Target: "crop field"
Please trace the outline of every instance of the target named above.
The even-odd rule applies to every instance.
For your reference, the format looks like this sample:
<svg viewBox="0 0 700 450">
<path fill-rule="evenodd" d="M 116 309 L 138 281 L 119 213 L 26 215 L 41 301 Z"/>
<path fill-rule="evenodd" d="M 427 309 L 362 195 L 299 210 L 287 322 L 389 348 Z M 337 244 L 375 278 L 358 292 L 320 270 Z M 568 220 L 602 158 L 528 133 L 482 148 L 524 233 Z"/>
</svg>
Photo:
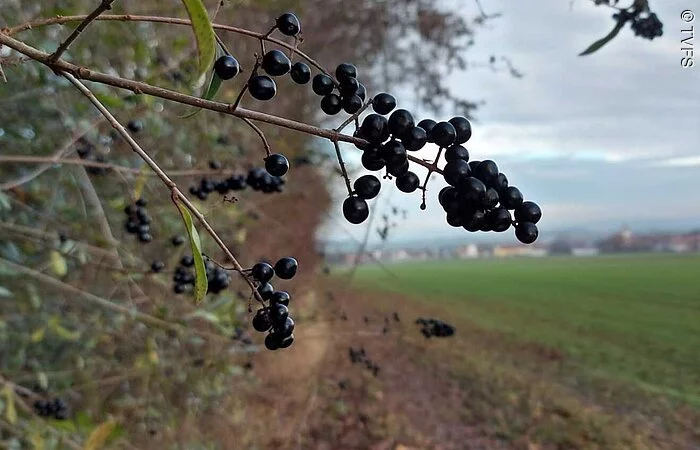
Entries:
<svg viewBox="0 0 700 450">
<path fill-rule="evenodd" d="M 566 355 L 567 364 L 575 367 L 577 376 L 601 378 L 663 396 L 672 402 L 700 408 L 700 255 L 639 255 L 586 258 L 555 257 L 535 259 L 476 260 L 393 264 L 385 267 L 365 266 L 358 270 L 355 280 L 356 287 L 402 294 L 420 303 L 443 306 L 443 319 L 479 329 L 497 332 L 517 342 L 544 345 Z"/>
</svg>

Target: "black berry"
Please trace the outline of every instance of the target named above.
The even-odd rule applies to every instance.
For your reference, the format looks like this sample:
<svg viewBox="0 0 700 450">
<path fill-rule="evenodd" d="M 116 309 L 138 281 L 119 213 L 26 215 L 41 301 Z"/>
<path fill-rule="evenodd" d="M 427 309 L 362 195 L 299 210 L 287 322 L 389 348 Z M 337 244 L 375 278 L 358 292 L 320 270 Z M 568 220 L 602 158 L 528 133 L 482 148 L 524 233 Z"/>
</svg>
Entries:
<svg viewBox="0 0 700 450">
<path fill-rule="evenodd" d="M 274 271 L 273 267 L 269 264 L 264 262 L 261 262 L 254 265 L 251 270 L 251 274 L 254 279 L 262 283 L 266 283 L 271 280 L 274 275 Z"/>
<path fill-rule="evenodd" d="M 368 141 L 372 143 L 382 143 L 389 137 L 388 120 L 384 117 L 378 114 L 370 114 L 364 118 L 360 128 L 360 136 Z"/>
<path fill-rule="evenodd" d="M 426 131 L 427 135 L 428 142 L 434 143 L 435 141 L 431 134 L 433 129 L 437 123 L 437 122 L 431 119 L 424 119 L 419 122 L 417 126 L 424 129 Z"/>
<path fill-rule="evenodd" d="M 185 267 L 192 267 L 194 264 L 194 259 L 192 256 L 186 255 L 181 258 L 180 264 Z"/>
<path fill-rule="evenodd" d="M 400 138 L 415 126 L 414 119 L 410 112 L 404 109 L 398 109 L 393 112 L 389 118 L 388 122 L 389 132 L 396 137 Z"/>
<path fill-rule="evenodd" d="M 529 201 L 525 201 L 519 206 L 515 210 L 514 216 L 516 221 L 521 222 L 530 222 L 536 224 L 540 220 L 542 216 L 542 212 L 540 208 L 536 203 Z"/>
<path fill-rule="evenodd" d="M 275 49 L 267 52 L 263 57 L 261 66 L 269 75 L 276 76 L 283 76 L 291 70 L 291 63 L 288 57 L 282 52 L 279 50 Z"/>
<path fill-rule="evenodd" d="M 238 61 L 233 56 L 229 55 L 225 55 L 218 58 L 214 64 L 214 70 L 217 76 L 223 80 L 228 80 L 236 76 L 240 71 L 240 66 Z"/>
<path fill-rule="evenodd" d="M 289 316 L 289 312 L 287 306 L 280 304 L 275 304 L 270 307 L 270 319 L 272 320 L 273 326 L 283 326 Z"/>
<path fill-rule="evenodd" d="M 143 130 L 143 122 L 139 120 L 132 120 L 127 123 L 127 129 L 133 133 L 137 133 Z"/>
<path fill-rule="evenodd" d="M 434 143 L 441 147 L 447 147 L 451 145 L 455 142 L 456 136 L 456 131 L 454 127 L 448 122 L 438 122 L 432 129 L 429 135 L 432 139 Z"/>
<path fill-rule="evenodd" d="M 360 110 L 362 106 L 362 99 L 356 94 L 343 97 L 341 102 L 344 111 L 349 114 L 353 114 Z"/>
<path fill-rule="evenodd" d="M 534 223 L 530 222 L 519 222 L 515 228 L 516 238 L 521 242 L 525 244 L 530 244 L 536 241 L 538 237 L 538 228 Z"/>
<path fill-rule="evenodd" d="M 474 172 L 474 176 L 479 179 L 487 185 L 491 186 L 497 184 L 497 180 L 499 172 L 497 166 L 495 162 L 491 160 L 483 160 L 479 164 Z"/>
<path fill-rule="evenodd" d="M 259 332 L 264 332 L 268 331 L 272 327 L 272 323 L 268 314 L 265 309 L 261 308 L 257 312 L 252 321 L 252 325 L 255 330 Z"/>
<path fill-rule="evenodd" d="M 396 179 L 396 185 L 399 190 L 406 193 L 410 193 L 415 191 L 419 187 L 420 181 L 418 177 L 414 172 L 408 171 Z"/>
<path fill-rule="evenodd" d="M 457 159 L 460 159 L 466 162 L 470 161 L 469 160 L 469 153 L 467 149 L 461 145 L 456 144 L 451 146 L 446 149 L 444 155 L 447 162 L 453 161 Z"/>
<path fill-rule="evenodd" d="M 278 334 L 274 333 L 269 333 L 266 337 L 264 341 L 264 343 L 265 347 L 269 350 L 274 350 L 272 351 L 279 349 L 281 344 L 281 340 Z"/>
<path fill-rule="evenodd" d="M 263 284 L 262 284 L 257 288 L 257 292 L 259 293 L 263 300 L 268 300 L 274 291 L 274 289 L 273 285 L 268 282 L 267 282 Z"/>
<path fill-rule="evenodd" d="M 284 291 L 276 291 L 271 294 L 269 301 L 270 301 L 270 305 L 277 304 L 281 304 L 285 306 L 288 306 L 291 298 L 288 292 Z"/>
<path fill-rule="evenodd" d="M 291 66 L 290 75 L 292 80 L 298 84 L 305 84 L 309 82 L 311 73 L 310 69 L 308 65 L 302 62 L 297 62 Z"/>
<path fill-rule="evenodd" d="M 248 85 L 251 96 L 257 100 L 266 101 L 272 99 L 276 93 L 276 84 L 271 78 L 265 75 L 256 75 L 249 80 Z"/>
<path fill-rule="evenodd" d="M 329 94 L 333 91 L 334 87 L 333 80 L 328 75 L 324 74 L 317 74 L 312 80 L 312 88 L 313 92 L 320 96 L 324 96 Z"/>
<path fill-rule="evenodd" d="M 298 263 L 296 259 L 292 257 L 283 257 L 276 262 L 274 267 L 274 271 L 277 276 L 282 279 L 288 280 L 294 277 L 297 271 L 298 267 Z"/>
<path fill-rule="evenodd" d="M 419 150 L 424 147 L 427 141 L 427 134 L 425 130 L 418 126 L 414 126 L 406 133 L 402 137 L 402 141 L 406 149 L 410 151 L 415 151 Z"/>
<path fill-rule="evenodd" d="M 464 117 L 454 117 L 448 121 L 452 124 L 456 131 L 456 136 L 455 143 L 460 144 L 467 142 L 471 136 L 472 132 L 470 122 Z"/>
<path fill-rule="evenodd" d="M 379 114 L 384 115 L 389 114 L 396 106 L 396 101 L 395 97 L 387 93 L 378 93 L 372 100 L 372 107 L 375 112 Z"/>
<path fill-rule="evenodd" d="M 470 169 L 468 163 L 460 159 L 455 160 L 447 163 L 443 170 L 443 174 L 445 181 L 449 184 L 453 186 L 457 186 L 460 182 L 462 180 L 466 178 L 470 175 Z"/>
<path fill-rule="evenodd" d="M 357 78 L 357 68 L 353 64 L 347 63 L 342 63 L 337 66 L 335 73 L 338 80 L 341 83 L 346 80 L 350 78 Z"/>
<path fill-rule="evenodd" d="M 509 211 L 502 207 L 494 209 L 487 214 L 486 220 L 489 221 L 490 227 L 493 231 L 499 232 L 503 232 L 507 230 L 511 225 L 512 219 Z"/>
<path fill-rule="evenodd" d="M 354 78 L 347 78 L 340 82 L 338 89 L 342 96 L 346 96 L 353 95 L 358 91 L 359 87 L 359 82 Z"/>
<path fill-rule="evenodd" d="M 343 213 L 346 220 L 353 224 L 359 224 L 365 221 L 369 215 L 369 210 L 366 200 L 354 196 L 346 199 L 343 204 Z"/>
<path fill-rule="evenodd" d="M 337 94 L 331 93 L 324 96 L 321 101 L 321 108 L 323 112 L 329 115 L 334 115 L 339 113 L 342 109 L 341 98 Z"/>
<path fill-rule="evenodd" d="M 356 195 L 361 198 L 366 200 L 371 199 L 375 197 L 379 194 L 381 188 L 381 184 L 379 180 L 376 176 L 372 175 L 363 175 L 356 180 L 353 185 Z"/>
<path fill-rule="evenodd" d="M 503 206 L 507 209 L 512 210 L 518 208 L 523 202 L 523 198 L 522 194 L 518 188 L 513 186 L 510 186 L 501 193 L 500 197 L 500 201 Z"/>
<path fill-rule="evenodd" d="M 295 36 L 299 34 L 301 29 L 299 20 L 295 14 L 291 13 L 284 13 L 276 19 L 276 26 L 280 31 L 283 34 L 287 36 Z"/>
<path fill-rule="evenodd" d="M 288 172 L 289 168 L 289 163 L 286 157 L 281 154 L 275 153 L 265 158 L 265 169 L 270 175 L 280 177 L 284 175 Z"/>
<path fill-rule="evenodd" d="M 362 166 L 366 169 L 372 171 L 376 171 L 380 170 L 384 168 L 385 164 L 384 160 L 377 156 L 367 152 L 362 155 L 361 160 Z"/>
<path fill-rule="evenodd" d="M 155 261 L 151 264 L 151 268 L 152 272 L 157 273 L 162 271 L 165 267 L 165 263 L 161 261 Z"/>
</svg>

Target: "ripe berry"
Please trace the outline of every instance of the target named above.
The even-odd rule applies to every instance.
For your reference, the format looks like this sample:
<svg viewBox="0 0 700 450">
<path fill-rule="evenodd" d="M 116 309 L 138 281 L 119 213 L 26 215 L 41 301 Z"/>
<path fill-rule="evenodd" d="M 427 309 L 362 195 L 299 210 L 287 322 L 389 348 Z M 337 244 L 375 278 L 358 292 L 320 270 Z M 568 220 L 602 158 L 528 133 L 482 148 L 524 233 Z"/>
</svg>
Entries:
<svg viewBox="0 0 700 450">
<path fill-rule="evenodd" d="M 294 341 L 294 337 L 293 334 L 282 340 L 282 341 L 278 347 L 282 349 L 290 347 Z"/>
<path fill-rule="evenodd" d="M 394 136 L 400 138 L 415 126 L 414 119 L 410 112 L 404 109 L 398 109 L 391 114 L 388 121 L 389 132 Z"/>
<path fill-rule="evenodd" d="M 150 226 L 147 224 L 142 224 L 140 225 L 139 226 L 137 232 L 141 234 L 150 233 Z"/>
<path fill-rule="evenodd" d="M 484 160 L 479 164 L 474 172 L 474 176 L 479 179 L 486 184 L 490 186 L 497 183 L 498 174 L 499 174 L 498 168 L 495 162 L 491 160 Z"/>
<path fill-rule="evenodd" d="M 475 207 L 483 202 L 483 198 L 487 189 L 485 184 L 477 178 L 471 176 L 464 179 L 459 183 L 458 190 L 462 193 L 464 201 L 466 201 L 470 206 Z"/>
<path fill-rule="evenodd" d="M 143 128 L 143 122 L 139 120 L 132 120 L 127 123 L 127 129 L 133 133 L 137 133 L 140 132 Z"/>
<path fill-rule="evenodd" d="M 343 204 L 343 214 L 346 220 L 353 224 L 359 224 L 365 221 L 369 215 L 369 209 L 366 201 L 361 198 L 353 196 L 346 199 Z"/>
<path fill-rule="evenodd" d="M 408 172 L 409 168 L 409 163 L 407 159 L 402 161 L 394 161 L 387 163 L 387 172 L 391 175 L 395 177 L 399 177 L 403 175 Z"/>
<path fill-rule="evenodd" d="M 380 153 L 382 158 L 389 164 L 394 163 L 401 163 L 407 159 L 407 154 L 405 149 L 402 143 L 396 140 L 392 139 L 381 147 Z"/>
<path fill-rule="evenodd" d="M 542 213 L 541 209 L 536 203 L 529 201 L 525 201 L 519 206 L 515 210 L 514 216 L 517 222 L 530 222 L 535 224 L 541 219 Z"/>
<path fill-rule="evenodd" d="M 162 271 L 165 267 L 165 263 L 161 261 L 155 261 L 151 264 L 151 268 L 152 272 L 157 273 Z"/>
<path fill-rule="evenodd" d="M 281 154 L 276 153 L 272 154 L 265 158 L 265 168 L 268 173 L 273 176 L 281 177 L 287 173 L 289 169 L 289 163 L 286 157 Z"/>
<path fill-rule="evenodd" d="M 265 75 L 256 75 L 249 80 L 248 85 L 251 96 L 257 100 L 266 101 L 272 99 L 276 93 L 276 84 L 271 78 Z"/>
<path fill-rule="evenodd" d="M 383 116 L 376 114 L 370 114 L 365 117 L 360 128 L 360 135 L 369 142 L 376 143 L 382 143 L 389 137 L 388 120 Z"/>
<path fill-rule="evenodd" d="M 452 124 L 456 131 L 456 136 L 455 143 L 460 144 L 467 142 L 471 136 L 472 132 L 470 122 L 464 117 L 454 117 L 448 121 Z"/>
<path fill-rule="evenodd" d="M 508 180 L 505 174 L 501 173 L 499 173 L 495 183 L 493 187 L 499 192 L 499 194 L 505 190 L 508 186 Z"/>
<path fill-rule="evenodd" d="M 450 162 L 459 159 L 463 160 L 468 163 L 469 159 L 469 153 L 467 149 L 461 145 L 456 144 L 451 146 L 446 149 L 444 154 L 446 162 Z"/>
<path fill-rule="evenodd" d="M 324 96 L 329 94 L 333 91 L 334 87 L 333 80 L 328 75 L 324 74 L 317 74 L 312 80 L 312 88 L 313 92 L 320 96 Z"/>
<path fill-rule="evenodd" d="M 282 279 L 288 280 L 294 277 L 297 271 L 298 267 L 298 263 L 296 259 L 292 257 L 283 257 L 276 262 L 274 267 L 274 271 L 277 276 Z"/>
<path fill-rule="evenodd" d="M 180 294 L 184 293 L 186 289 L 184 284 L 183 284 L 178 283 L 173 286 L 173 292 L 176 294 Z"/>
<path fill-rule="evenodd" d="M 424 147 L 427 141 L 427 134 L 425 130 L 419 127 L 414 126 L 407 132 L 402 136 L 402 142 L 406 149 L 410 151 L 415 151 L 419 150 Z"/>
<path fill-rule="evenodd" d="M 283 34 L 287 36 L 295 36 L 299 34 L 301 29 L 299 20 L 295 14 L 291 13 L 284 13 L 276 19 L 276 26 L 280 31 Z"/>
<path fill-rule="evenodd" d="M 181 258 L 180 264 L 185 267 L 192 267 L 194 264 L 194 260 L 192 256 L 186 255 Z"/>
<path fill-rule="evenodd" d="M 269 350 L 274 350 L 272 351 L 279 349 L 280 345 L 281 345 L 281 341 L 279 337 L 276 333 L 269 333 L 266 337 L 264 341 L 264 343 L 265 347 Z"/>
<path fill-rule="evenodd" d="M 366 98 L 366 90 L 365 86 L 361 83 L 360 82 L 357 90 L 355 93 L 359 98 L 360 96 L 361 101 L 364 102 Z"/>
<path fill-rule="evenodd" d="M 429 135 L 438 146 L 443 147 L 447 147 L 451 145 L 455 142 L 456 136 L 456 131 L 454 127 L 448 122 L 438 122 L 432 129 Z"/>
<path fill-rule="evenodd" d="M 431 119 L 424 119 L 419 122 L 417 126 L 424 129 L 426 131 L 427 135 L 427 141 L 433 143 L 435 142 L 434 138 L 432 137 L 431 133 L 437 122 Z"/>
<path fill-rule="evenodd" d="M 137 232 L 140 226 L 138 222 L 134 220 L 128 220 L 125 225 L 125 228 L 128 233 L 133 234 Z"/>
<path fill-rule="evenodd" d="M 262 283 L 266 283 L 271 280 L 274 275 L 274 271 L 273 267 L 269 264 L 265 262 L 261 262 L 254 265 L 251 270 L 251 274 L 254 279 Z"/>
<path fill-rule="evenodd" d="M 281 304 L 285 306 L 288 306 L 291 298 L 288 292 L 284 291 L 276 291 L 271 294 L 269 301 L 270 301 L 270 305 Z"/>
<path fill-rule="evenodd" d="M 418 177 L 414 172 L 408 171 L 396 179 L 396 185 L 399 190 L 406 193 L 410 193 L 415 191 L 419 187 L 420 181 Z"/>
<path fill-rule="evenodd" d="M 266 332 L 272 327 L 272 323 L 268 314 L 265 309 L 262 308 L 257 311 L 256 315 L 252 318 L 252 325 L 255 330 L 259 332 Z"/>
<path fill-rule="evenodd" d="M 142 243 L 147 243 L 152 241 L 152 235 L 149 233 L 140 233 L 138 237 L 139 241 L 144 242 Z"/>
<path fill-rule="evenodd" d="M 373 171 L 377 171 L 382 169 L 385 165 L 384 160 L 377 156 L 370 153 L 364 153 L 361 158 L 361 162 L 363 167 L 368 170 Z"/>
<path fill-rule="evenodd" d="M 482 200 L 482 207 L 489 209 L 494 208 L 498 204 L 499 200 L 499 195 L 497 191 L 493 188 L 488 188 L 486 191 Z"/>
<path fill-rule="evenodd" d="M 292 80 L 298 84 L 305 84 L 309 82 L 311 73 L 310 69 L 308 65 L 302 62 L 297 62 L 291 66 L 290 75 Z"/>
<path fill-rule="evenodd" d="M 452 213 L 448 213 L 446 217 L 446 220 L 449 225 L 456 228 L 462 226 L 462 219 L 460 215 Z"/>
<path fill-rule="evenodd" d="M 278 334 L 284 338 L 291 336 L 294 330 L 295 325 L 294 321 L 291 317 L 287 317 L 284 322 L 281 326 L 274 326 L 275 333 Z"/>
<path fill-rule="evenodd" d="M 487 214 L 487 219 L 489 222 L 492 230 L 498 232 L 503 232 L 507 230 L 511 225 L 512 219 L 509 211 L 502 207 L 494 209 Z"/>
<path fill-rule="evenodd" d="M 349 114 L 353 114 L 360 110 L 362 106 L 362 99 L 356 94 L 343 97 L 341 102 L 344 111 Z"/>
<path fill-rule="evenodd" d="M 379 194 L 381 188 L 381 184 L 378 178 L 373 175 L 363 175 L 356 180 L 353 186 L 355 193 L 358 197 L 366 200 L 371 199 L 375 197 Z"/>
<path fill-rule="evenodd" d="M 289 314 L 288 308 L 284 305 L 280 304 L 276 304 L 270 307 L 270 318 L 272 321 L 274 326 L 283 326 Z"/>
<path fill-rule="evenodd" d="M 268 300 L 273 292 L 274 292 L 274 288 L 273 285 L 268 282 L 262 284 L 257 288 L 257 292 L 259 293 L 263 300 Z"/>
<path fill-rule="evenodd" d="M 538 228 L 534 223 L 525 221 L 523 222 L 519 222 L 515 228 L 516 238 L 521 242 L 525 244 L 530 244 L 534 242 L 538 237 Z"/>
<path fill-rule="evenodd" d="M 337 114 L 341 111 L 342 107 L 341 102 L 341 98 L 337 94 L 331 93 L 323 97 L 321 101 L 321 108 L 323 112 L 329 115 L 333 115 Z"/>
<path fill-rule="evenodd" d="M 352 95 L 356 93 L 359 89 L 359 85 L 358 81 L 354 78 L 347 78 L 340 82 L 338 89 L 342 96 L 347 96 Z"/>
<path fill-rule="evenodd" d="M 483 225 L 485 221 L 485 215 L 484 211 L 480 210 L 474 210 L 462 216 L 463 228 L 470 232 L 475 232 L 480 230 Z"/>
<path fill-rule="evenodd" d="M 500 194 L 500 201 L 503 207 L 509 210 L 513 210 L 520 206 L 523 202 L 523 198 L 522 194 L 518 188 L 513 186 L 511 186 L 506 189 Z"/>
<path fill-rule="evenodd" d="M 240 71 L 240 67 L 239 63 L 236 58 L 230 55 L 225 55 L 218 58 L 214 64 L 214 70 L 216 74 L 220 79 L 224 80 L 228 80 L 236 76 Z"/>
<path fill-rule="evenodd" d="M 461 159 L 457 159 L 446 164 L 443 170 L 443 174 L 445 181 L 449 184 L 453 186 L 457 186 L 460 182 L 462 180 L 470 176 L 470 169 L 468 163 Z"/>
<path fill-rule="evenodd" d="M 387 93 L 378 93 L 372 100 L 372 107 L 375 112 L 379 114 L 384 115 L 389 114 L 396 106 L 396 101 L 395 97 Z"/>
<path fill-rule="evenodd" d="M 263 57 L 261 66 L 269 75 L 276 76 L 283 76 L 291 70 L 291 63 L 288 57 L 282 52 L 279 50 L 275 49 L 267 52 Z"/>
<path fill-rule="evenodd" d="M 136 200 L 135 205 L 138 207 L 143 207 L 147 206 L 147 200 L 143 198 L 140 198 Z"/>
<path fill-rule="evenodd" d="M 342 63 L 337 66 L 335 73 L 338 80 L 341 83 L 346 80 L 350 78 L 357 78 L 357 68 L 353 64 L 347 63 Z"/>
</svg>

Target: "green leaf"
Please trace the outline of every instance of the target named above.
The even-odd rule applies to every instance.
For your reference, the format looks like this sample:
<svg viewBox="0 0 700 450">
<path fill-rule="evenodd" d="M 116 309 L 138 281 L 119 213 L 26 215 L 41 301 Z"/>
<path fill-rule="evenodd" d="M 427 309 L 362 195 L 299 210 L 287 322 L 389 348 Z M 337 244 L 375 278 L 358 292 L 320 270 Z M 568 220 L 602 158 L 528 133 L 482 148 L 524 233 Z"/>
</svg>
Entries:
<svg viewBox="0 0 700 450">
<path fill-rule="evenodd" d="M 8 385 L 6 385 L 2 392 L 2 393 L 6 400 L 5 413 L 5 417 L 10 424 L 13 425 L 17 422 L 17 413 L 15 407 L 14 396 L 14 392 L 12 388 Z"/>
<path fill-rule="evenodd" d="M 207 281 L 206 270 L 202 255 L 201 242 L 197 231 L 189 211 L 185 206 L 176 200 L 176 204 L 180 212 L 186 227 L 189 237 L 192 254 L 195 264 L 195 280 L 194 291 L 195 303 L 198 304 L 204 299 L 207 291 Z"/>
<path fill-rule="evenodd" d="M 212 100 L 215 95 L 220 87 L 223 80 L 219 77 L 212 70 L 212 77 L 209 86 L 204 94 L 202 98 L 206 100 Z M 183 119 L 189 118 L 201 111 L 201 108 L 198 108 L 193 111 L 182 116 L 179 117 Z"/>
<path fill-rule="evenodd" d="M 117 425 L 116 422 L 112 420 L 107 420 L 109 421 L 104 422 L 95 428 L 91 433 L 87 441 L 84 446 L 84 450 L 97 450 L 103 447 L 103 446 Z"/>
<path fill-rule="evenodd" d="M 606 36 L 590 45 L 586 50 L 579 54 L 579 56 L 583 56 L 594 53 L 596 51 L 613 39 L 619 32 L 623 27 L 626 22 L 625 20 L 618 20 L 616 26 Z"/>
<path fill-rule="evenodd" d="M 52 250 L 50 253 L 50 267 L 52 271 L 56 276 L 61 277 L 65 276 L 68 270 L 66 261 L 62 254 L 56 250 Z"/>
<path fill-rule="evenodd" d="M 11 211 L 12 210 L 12 206 L 7 195 L 2 192 L 0 192 L 0 211 L 7 210 L 7 211 Z"/>
<path fill-rule="evenodd" d="M 216 36 L 207 12 L 201 0 L 181 0 L 186 8 L 191 21 L 197 44 L 199 59 L 198 70 L 199 68 L 198 78 L 205 74 L 212 64 L 216 50 Z"/>
</svg>

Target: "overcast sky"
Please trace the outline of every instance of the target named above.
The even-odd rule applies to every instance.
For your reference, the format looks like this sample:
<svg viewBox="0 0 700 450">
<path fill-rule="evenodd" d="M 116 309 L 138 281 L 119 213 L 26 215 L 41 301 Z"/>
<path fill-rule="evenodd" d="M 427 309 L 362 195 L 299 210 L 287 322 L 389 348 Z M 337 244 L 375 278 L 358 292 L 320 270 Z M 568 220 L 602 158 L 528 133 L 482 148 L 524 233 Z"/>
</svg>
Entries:
<svg viewBox="0 0 700 450">
<path fill-rule="evenodd" d="M 527 198 L 538 202 L 544 211 L 540 235 L 566 228 L 613 229 L 626 223 L 634 229 L 700 227 L 700 38 L 696 38 L 696 66 L 688 69 L 681 67 L 681 29 L 689 26 L 681 21 L 682 2 L 651 1 L 652 6 L 664 23 L 664 37 L 650 41 L 638 38 L 626 27 L 617 38 L 594 54 L 582 58 L 576 55 L 612 28 L 611 10 L 584 0 L 569 1 L 533 0 L 524 2 L 481 0 L 487 13 L 502 12 L 503 16 L 477 32 L 476 43 L 469 55 L 472 60 L 486 60 L 490 54 L 507 55 L 524 77 L 518 79 L 482 68 L 451 75 L 453 86 L 466 98 L 485 101 L 473 123 L 473 137 L 466 145 L 474 159 L 494 159 L 513 184 L 519 186 Z M 406 195 L 384 182 L 382 198 L 369 202 L 373 212 L 382 211 L 382 205 L 392 204 L 408 210 L 408 218 L 394 231 L 393 240 L 470 235 L 447 225 L 435 197 L 445 182 L 436 179 L 430 186 L 428 210 L 420 211 L 420 192 Z M 336 219 L 331 219 L 319 237 L 334 240 L 348 239 L 347 229 L 357 238 L 362 236 L 365 226 L 345 224 L 342 231 Z M 469 14 L 476 12 L 473 1 L 459 0 Z M 700 29 L 700 18 L 694 19 L 695 30 Z M 333 216 L 341 217 L 339 202 Z M 451 115 L 434 119 L 448 120 Z M 342 202 L 342 189 L 337 199 Z M 358 155 L 350 150 L 344 153 Z"/>
</svg>

